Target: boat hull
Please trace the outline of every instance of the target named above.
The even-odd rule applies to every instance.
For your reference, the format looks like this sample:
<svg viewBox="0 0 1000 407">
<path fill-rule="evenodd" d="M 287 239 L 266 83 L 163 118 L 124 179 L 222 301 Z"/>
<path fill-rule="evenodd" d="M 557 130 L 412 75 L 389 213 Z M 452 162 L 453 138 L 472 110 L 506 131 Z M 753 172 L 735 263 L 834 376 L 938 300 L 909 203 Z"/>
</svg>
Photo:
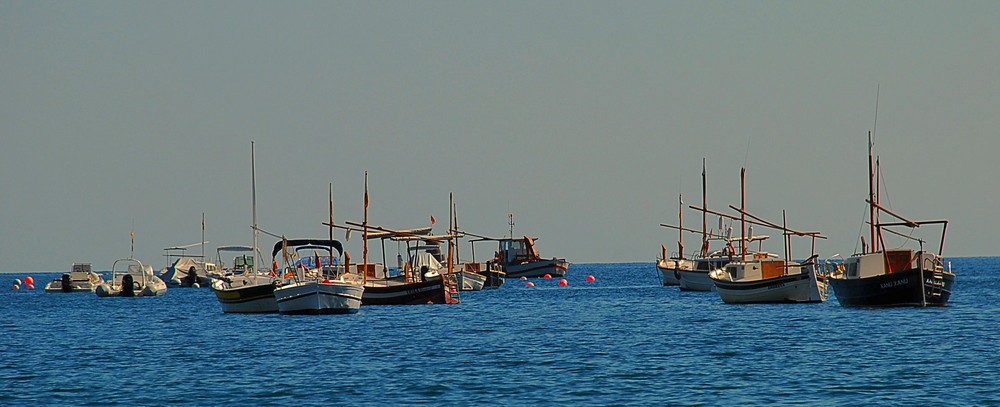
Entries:
<svg viewBox="0 0 1000 407">
<path fill-rule="evenodd" d="M 680 278 L 678 284 L 681 291 L 698 291 L 705 292 L 712 291 L 715 286 L 713 281 L 709 276 L 709 271 L 693 270 L 679 270 L 678 274 Z"/>
<path fill-rule="evenodd" d="M 543 277 L 548 274 L 552 277 L 565 277 L 569 264 L 566 260 L 554 258 L 555 259 L 540 260 L 527 263 L 506 265 L 504 272 L 507 278 L 521 278 L 519 277 L 534 278 Z"/>
<path fill-rule="evenodd" d="M 851 307 L 925 306 L 945 306 L 950 297 L 955 278 L 955 275 L 950 272 L 912 268 L 901 271 L 868 277 L 849 279 L 840 277 L 836 278 L 830 277 L 828 281 L 838 301 L 842 306 Z"/>
<path fill-rule="evenodd" d="M 676 267 L 676 261 L 669 259 L 659 259 L 656 266 L 660 275 L 660 279 L 663 286 L 675 286 L 679 285 L 680 279 L 679 271 Z"/>
<path fill-rule="evenodd" d="M 277 302 L 279 313 L 287 315 L 315 315 L 356 313 L 361 305 L 364 286 L 357 284 L 334 282 L 330 283 L 324 282 L 311 281 L 292 284 L 276 288 L 273 292 Z"/>
<path fill-rule="evenodd" d="M 724 279 L 713 279 L 716 289 L 724 303 L 735 304 L 762 303 L 816 303 L 824 301 L 820 291 L 811 275 L 806 273 L 784 275 L 772 278 L 750 281 L 728 281 Z"/>
<path fill-rule="evenodd" d="M 449 282 L 460 290 L 465 291 L 479 291 L 483 289 L 486 281 L 486 276 L 476 273 L 464 271 L 460 271 L 447 275 Z"/>
<path fill-rule="evenodd" d="M 362 305 L 409 305 L 432 304 L 448 304 L 459 303 L 458 299 L 453 296 L 444 280 L 440 278 L 428 281 L 407 283 L 390 280 L 370 280 L 366 283 L 362 299 Z"/>
<path fill-rule="evenodd" d="M 244 285 L 233 286 L 221 280 L 217 280 L 211 284 L 212 290 L 220 304 L 224 313 L 278 313 L 278 305 L 274 293 L 275 286 L 269 281 L 259 281 Z"/>
<path fill-rule="evenodd" d="M 57 279 L 48 283 L 44 288 L 44 292 L 57 293 L 67 293 L 94 292 L 97 286 L 105 282 L 102 279 L 95 282 L 87 281 L 78 281 L 74 280 L 69 282 L 69 285 L 65 284 L 65 279 Z"/>
</svg>

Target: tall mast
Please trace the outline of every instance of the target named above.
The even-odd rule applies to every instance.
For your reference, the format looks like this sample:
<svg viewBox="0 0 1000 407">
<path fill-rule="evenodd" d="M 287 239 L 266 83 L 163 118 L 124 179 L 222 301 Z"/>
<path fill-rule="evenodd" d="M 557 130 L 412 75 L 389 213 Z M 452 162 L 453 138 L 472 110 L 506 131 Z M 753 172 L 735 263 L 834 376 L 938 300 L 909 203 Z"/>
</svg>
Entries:
<svg viewBox="0 0 1000 407">
<path fill-rule="evenodd" d="M 368 255 L 368 208 L 369 204 L 368 183 L 368 174 L 365 170 L 364 187 L 364 201 L 363 224 L 363 246 L 364 282 L 367 283 Z"/>
<path fill-rule="evenodd" d="M 203 211 L 202 218 L 202 223 L 201 221 L 202 231 L 201 248 L 202 250 L 201 257 L 203 264 L 203 266 L 206 270 L 207 272 L 207 267 L 204 264 L 206 262 L 205 255 L 205 214 Z"/>
<path fill-rule="evenodd" d="M 254 262 L 253 270 L 256 274 L 259 261 L 258 256 L 258 227 L 257 222 L 256 199 L 255 165 L 255 147 L 254 149 L 255 142 L 251 139 L 251 155 L 252 177 L 252 228 L 253 234 L 252 243 L 252 247 Z"/>
<path fill-rule="evenodd" d="M 333 241 L 333 184 L 331 181 L 330 186 L 330 240 Z M 330 262 L 333 263 L 333 246 L 330 246 Z"/>
<path fill-rule="evenodd" d="M 868 158 L 869 180 L 869 201 L 877 204 L 877 200 L 875 192 L 875 177 L 873 157 L 873 151 L 872 132 L 870 131 L 868 135 Z M 873 252 L 877 251 L 876 226 L 875 213 L 876 215 L 876 206 L 869 204 L 871 243 L 871 251 Z"/>
<path fill-rule="evenodd" d="M 746 229 L 745 222 L 745 167 L 741 169 L 741 201 L 740 205 L 741 219 L 741 261 L 745 262 L 746 260 L 747 249 L 746 248 L 747 242 L 745 234 Z"/>
<path fill-rule="evenodd" d="M 679 238 L 678 242 L 679 254 L 678 256 L 680 259 L 684 259 L 683 231 L 683 201 L 682 194 L 679 194 L 679 224 L 680 228 L 678 228 Z M 664 259 L 666 259 L 666 256 L 664 252 Z"/>
<path fill-rule="evenodd" d="M 453 271 L 453 247 L 454 243 L 452 238 L 450 236 L 447 241 L 448 241 L 448 256 L 447 260 L 448 262 L 447 273 L 450 275 Z M 449 196 L 449 223 L 448 234 L 451 235 L 454 224 L 453 199 L 453 193 L 450 193 Z"/>
<path fill-rule="evenodd" d="M 708 253 L 707 223 L 707 212 L 702 210 L 703 218 L 702 241 L 702 257 L 706 257 Z M 703 157 L 703 171 L 702 175 L 703 197 L 703 203 L 702 208 L 707 210 L 707 194 L 706 190 L 707 188 L 706 163 L 706 159 L 707 158 Z"/>
</svg>

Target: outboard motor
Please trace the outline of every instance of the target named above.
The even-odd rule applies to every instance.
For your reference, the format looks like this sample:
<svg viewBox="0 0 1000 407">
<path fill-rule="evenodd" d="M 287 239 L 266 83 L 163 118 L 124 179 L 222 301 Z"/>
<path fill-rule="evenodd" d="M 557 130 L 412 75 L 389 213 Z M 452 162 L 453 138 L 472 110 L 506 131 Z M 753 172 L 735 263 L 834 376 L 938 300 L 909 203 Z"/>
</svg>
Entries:
<svg viewBox="0 0 1000 407">
<path fill-rule="evenodd" d="M 190 287 L 197 282 L 197 277 L 196 268 L 193 266 L 191 266 L 188 271 L 188 273 L 182 280 L 182 287 Z"/>
<path fill-rule="evenodd" d="M 122 278 L 122 284 L 120 296 L 125 297 L 135 297 L 135 284 L 133 276 L 130 274 L 125 274 Z"/>
<path fill-rule="evenodd" d="M 65 293 L 69 293 L 72 291 L 70 275 L 68 273 L 64 273 L 61 278 L 61 291 Z"/>
</svg>

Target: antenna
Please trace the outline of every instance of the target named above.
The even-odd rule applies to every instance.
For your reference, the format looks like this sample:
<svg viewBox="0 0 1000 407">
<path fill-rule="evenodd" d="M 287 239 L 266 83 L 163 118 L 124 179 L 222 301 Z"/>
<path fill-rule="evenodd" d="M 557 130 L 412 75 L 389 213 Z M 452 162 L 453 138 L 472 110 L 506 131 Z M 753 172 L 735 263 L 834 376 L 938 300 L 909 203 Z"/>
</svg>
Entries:
<svg viewBox="0 0 1000 407">
<path fill-rule="evenodd" d="M 879 98 L 880 88 L 880 84 L 877 84 L 876 104 L 875 109 L 875 114 L 873 127 L 872 134 L 873 139 L 874 139 L 876 128 L 877 130 L 877 115 Z"/>
</svg>

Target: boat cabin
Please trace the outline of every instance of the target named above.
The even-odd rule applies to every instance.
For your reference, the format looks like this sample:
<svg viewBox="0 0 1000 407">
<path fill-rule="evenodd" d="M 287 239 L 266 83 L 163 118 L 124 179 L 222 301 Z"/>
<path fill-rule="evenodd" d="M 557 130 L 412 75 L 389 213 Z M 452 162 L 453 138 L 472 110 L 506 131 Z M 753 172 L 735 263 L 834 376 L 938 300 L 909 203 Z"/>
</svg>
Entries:
<svg viewBox="0 0 1000 407">
<path fill-rule="evenodd" d="M 527 263 L 539 260 L 540 256 L 534 244 L 534 239 L 525 235 L 523 238 L 515 239 L 498 239 L 499 245 L 498 258 L 501 263 L 506 264 L 518 264 Z"/>
<path fill-rule="evenodd" d="M 864 278 L 893 273 L 916 268 L 915 261 L 921 256 L 913 250 L 907 249 L 900 250 L 890 250 L 883 252 L 877 252 L 851 257 L 844 261 L 844 277 L 849 279 Z"/>
</svg>

